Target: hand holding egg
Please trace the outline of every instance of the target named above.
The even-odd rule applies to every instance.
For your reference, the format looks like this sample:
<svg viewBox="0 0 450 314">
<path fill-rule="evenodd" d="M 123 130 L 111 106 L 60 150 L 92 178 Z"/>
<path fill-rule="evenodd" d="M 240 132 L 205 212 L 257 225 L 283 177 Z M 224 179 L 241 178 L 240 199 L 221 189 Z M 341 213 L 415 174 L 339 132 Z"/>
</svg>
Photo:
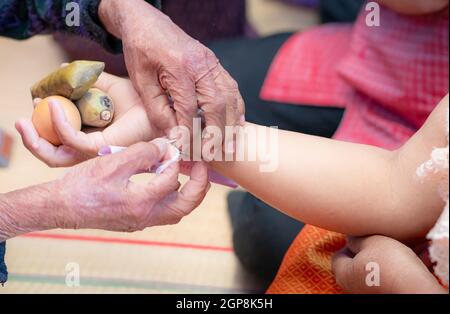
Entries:
<svg viewBox="0 0 450 314">
<path fill-rule="evenodd" d="M 51 101 L 60 103 L 71 126 L 77 131 L 81 131 L 81 120 L 83 125 L 93 127 L 105 127 L 112 121 L 114 114 L 114 106 L 112 101 L 107 94 L 96 88 L 91 88 L 95 83 L 103 71 L 104 67 L 104 63 L 100 62 L 86 61 L 75 61 L 70 64 L 64 66 L 53 72 L 33 86 L 31 90 L 33 97 L 46 97 L 36 105 L 32 121 L 39 135 L 54 145 L 58 146 L 62 144 L 53 126 L 49 108 L 49 102 Z M 76 101 L 76 105 L 71 100 Z"/>
<path fill-rule="evenodd" d="M 84 96 L 77 100 L 70 100 L 66 97 L 58 96 L 52 96 L 48 99 L 35 98 L 34 103 L 36 108 L 33 114 L 33 121 L 25 118 L 15 123 L 17 128 L 27 149 L 46 164 L 52 167 L 65 167 L 74 165 L 96 156 L 100 148 L 107 145 L 128 146 L 143 141 L 149 141 L 157 137 L 162 136 L 162 132 L 153 127 L 150 123 L 141 99 L 128 79 L 117 77 L 103 72 L 93 86 L 89 88 Z M 77 122 L 81 118 L 81 123 Z"/>
<path fill-rule="evenodd" d="M 32 122 L 40 136 L 52 144 L 58 146 L 62 144 L 61 140 L 55 130 L 52 120 L 50 108 L 50 103 L 61 106 L 68 121 L 71 127 L 77 131 L 80 131 L 82 123 L 80 114 L 75 104 L 68 99 L 60 96 L 50 96 L 38 102 L 35 107 L 32 118 Z"/>
</svg>

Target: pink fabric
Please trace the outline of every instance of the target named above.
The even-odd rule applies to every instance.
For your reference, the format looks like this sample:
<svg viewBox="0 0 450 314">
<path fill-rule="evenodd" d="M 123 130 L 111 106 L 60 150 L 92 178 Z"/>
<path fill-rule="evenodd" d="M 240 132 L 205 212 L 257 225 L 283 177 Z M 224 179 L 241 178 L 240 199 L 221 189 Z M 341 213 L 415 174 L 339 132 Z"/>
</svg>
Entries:
<svg viewBox="0 0 450 314">
<path fill-rule="evenodd" d="M 381 6 L 380 17 L 381 27 L 368 27 L 365 22 L 366 13 L 363 9 L 355 25 L 325 25 L 304 33 L 293 36 L 280 50 L 272 65 L 261 92 L 262 99 L 298 104 L 345 107 L 346 111 L 340 127 L 335 135 L 336 139 L 369 144 L 394 149 L 408 139 L 422 124 L 443 96 L 448 93 L 448 34 L 448 11 L 425 16 L 408 16 L 398 14 Z"/>
<path fill-rule="evenodd" d="M 304 33 L 299 33 L 290 38 L 279 51 L 270 69 L 261 93 L 263 99 L 272 100 L 295 104 L 301 103 L 328 106 L 333 105 L 341 107 L 345 106 L 347 95 L 351 90 L 350 86 L 338 75 L 338 68 L 339 62 L 346 55 L 351 37 L 351 25 L 342 25 L 332 24 L 313 29 Z"/>
</svg>

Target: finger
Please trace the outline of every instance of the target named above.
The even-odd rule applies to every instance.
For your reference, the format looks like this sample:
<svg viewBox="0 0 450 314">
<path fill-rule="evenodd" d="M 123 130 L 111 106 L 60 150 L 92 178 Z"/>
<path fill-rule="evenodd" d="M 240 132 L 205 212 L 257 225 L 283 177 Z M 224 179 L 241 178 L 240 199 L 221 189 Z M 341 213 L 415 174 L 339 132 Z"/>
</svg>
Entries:
<svg viewBox="0 0 450 314">
<path fill-rule="evenodd" d="M 225 69 L 219 64 L 218 69 L 218 73 L 216 81 L 219 87 L 223 92 L 225 96 L 226 100 L 227 114 L 227 125 L 236 126 L 240 125 L 241 118 L 245 113 L 245 108 L 243 104 L 243 100 L 240 94 L 237 82 L 233 79 Z"/>
<path fill-rule="evenodd" d="M 56 100 L 51 100 L 49 103 L 52 121 L 54 129 L 63 144 L 91 157 L 96 156 L 99 149 L 106 144 L 100 132 L 88 134 L 74 129 L 68 121 L 60 104 Z"/>
<path fill-rule="evenodd" d="M 224 135 L 227 112 L 227 105 L 225 96 L 222 90 L 217 85 L 215 81 L 215 75 L 219 65 L 217 65 L 216 68 L 212 69 L 197 81 L 196 86 L 198 102 L 198 106 L 203 110 L 205 123 L 206 126 L 215 126 L 219 128 Z"/>
<path fill-rule="evenodd" d="M 197 207 L 198 207 L 204 198 L 210 187 L 210 183 L 208 181 L 208 169 L 205 163 L 201 162 L 197 162 L 193 167 L 191 174 L 190 180 L 184 185 L 180 191 L 166 200 L 166 206 L 183 216 L 188 214 Z"/>
<path fill-rule="evenodd" d="M 356 254 L 367 248 L 375 246 L 376 246 L 380 243 L 378 242 L 389 239 L 383 236 L 375 235 L 376 236 L 360 237 L 348 237 L 347 240 L 347 246 L 352 252 Z"/>
<path fill-rule="evenodd" d="M 103 72 L 99 77 L 94 86 L 95 87 L 105 92 L 106 93 L 108 93 L 112 87 L 116 84 L 120 83 L 126 79 L 122 78 L 105 72 Z"/>
<path fill-rule="evenodd" d="M 146 187 L 148 194 L 147 196 L 151 199 L 157 199 L 159 200 L 164 198 L 168 195 L 178 190 L 180 186 L 178 179 L 179 171 L 179 162 L 173 164 L 168 167 L 161 173 L 154 178 Z"/>
<path fill-rule="evenodd" d="M 108 145 L 122 146 L 127 147 L 140 141 L 144 141 L 147 142 L 161 135 L 158 131 L 153 128 L 148 119 L 145 110 L 142 106 L 134 106 L 128 110 L 126 114 L 116 120 L 110 125 L 102 131 L 102 137 Z M 84 131 L 88 132 L 85 128 Z"/>
<path fill-rule="evenodd" d="M 31 121 L 26 119 L 16 122 L 15 127 L 21 136 L 24 146 L 37 158 L 51 167 L 68 167 L 79 163 L 85 159 L 75 151 L 67 147 L 55 147 L 47 141 L 41 138 L 40 138 Z"/>
<path fill-rule="evenodd" d="M 154 86 L 148 86 L 145 88 L 140 87 L 140 94 L 144 102 L 149 119 L 153 125 L 160 130 L 164 132 L 164 134 L 169 135 L 171 130 L 177 126 L 177 122 L 175 113 L 173 109 L 171 108 L 169 100 L 166 93 L 162 90 L 160 86 L 152 85 Z"/>
<path fill-rule="evenodd" d="M 114 159 L 114 165 L 117 169 L 118 175 L 114 171 L 113 176 L 117 175 L 119 179 L 127 178 L 127 179 L 136 174 L 147 172 L 163 158 L 168 148 L 167 140 L 161 139 L 157 139 L 149 143 L 142 142 L 131 146 L 122 152 L 113 155 L 109 155 L 110 159 Z"/>
<path fill-rule="evenodd" d="M 182 125 L 188 128 L 191 134 L 192 133 L 193 123 L 193 119 L 198 117 L 198 108 L 195 83 L 189 76 L 190 75 L 182 73 L 178 78 L 170 77 L 166 77 L 162 79 L 163 88 L 168 90 L 173 101 L 173 105 L 178 125 Z"/>
<path fill-rule="evenodd" d="M 338 252 L 333 256 L 332 261 L 332 271 L 335 276 L 336 281 L 340 287 L 344 288 L 344 290 L 351 290 L 350 284 L 353 272 L 354 265 L 352 256 L 350 251 L 346 247 L 344 249 Z"/>
</svg>

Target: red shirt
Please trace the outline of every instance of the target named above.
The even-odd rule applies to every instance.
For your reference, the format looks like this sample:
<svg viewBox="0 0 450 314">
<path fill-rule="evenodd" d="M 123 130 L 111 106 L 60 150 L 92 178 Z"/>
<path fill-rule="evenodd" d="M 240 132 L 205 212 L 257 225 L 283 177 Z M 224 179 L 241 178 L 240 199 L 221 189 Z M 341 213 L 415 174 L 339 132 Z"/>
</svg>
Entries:
<svg viewBox="0 0 450 314">
<path fill-rule="evenodd" d="M 282 47 L 275 58 L 262 89 L 261 94 L 262 99 L 295 104 L 346 107 L 342 122 L 334 137 L 340 140 L 369 144 L 392 149 L 397 148 L 417 131 L 437 104 L 448 92 L 449 77 L 448 32 L 448 11 L 422 16 L 409 16 L 398 14 L 380 5 L 380 26 L 366 26 L 366 16 L 367 12 L 363 9 L 354 25 L 340 24 L 329 24 L 293 36 Z"/>
</svg>

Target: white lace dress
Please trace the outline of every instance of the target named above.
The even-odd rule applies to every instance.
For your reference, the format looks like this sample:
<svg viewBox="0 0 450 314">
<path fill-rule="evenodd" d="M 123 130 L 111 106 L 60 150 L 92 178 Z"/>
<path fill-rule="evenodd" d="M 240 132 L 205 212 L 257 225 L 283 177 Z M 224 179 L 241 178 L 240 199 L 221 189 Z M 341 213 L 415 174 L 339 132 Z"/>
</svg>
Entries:
<svg viewBox="0 0 450 314">
<path fill-rule="evenodd" d="M 431 260 L 435 263 L 434 270 L 436 276 L 448 287 L 449 281 L 449 148 L 448 144 L 449 138 L 449 122 L 448 111 L 447 114 L 446 132 L 447 136 L 447 147 L 434 149 L 431 154 L 431 159 L 422 164 L 417 170 L 417 175 L 421 178 L 431 178 L 439 180 L 439 192 L 445 203 L 444 210 L 434 226 L 427 236 L 431 243 L 429 250 Z"/>
</svg>

